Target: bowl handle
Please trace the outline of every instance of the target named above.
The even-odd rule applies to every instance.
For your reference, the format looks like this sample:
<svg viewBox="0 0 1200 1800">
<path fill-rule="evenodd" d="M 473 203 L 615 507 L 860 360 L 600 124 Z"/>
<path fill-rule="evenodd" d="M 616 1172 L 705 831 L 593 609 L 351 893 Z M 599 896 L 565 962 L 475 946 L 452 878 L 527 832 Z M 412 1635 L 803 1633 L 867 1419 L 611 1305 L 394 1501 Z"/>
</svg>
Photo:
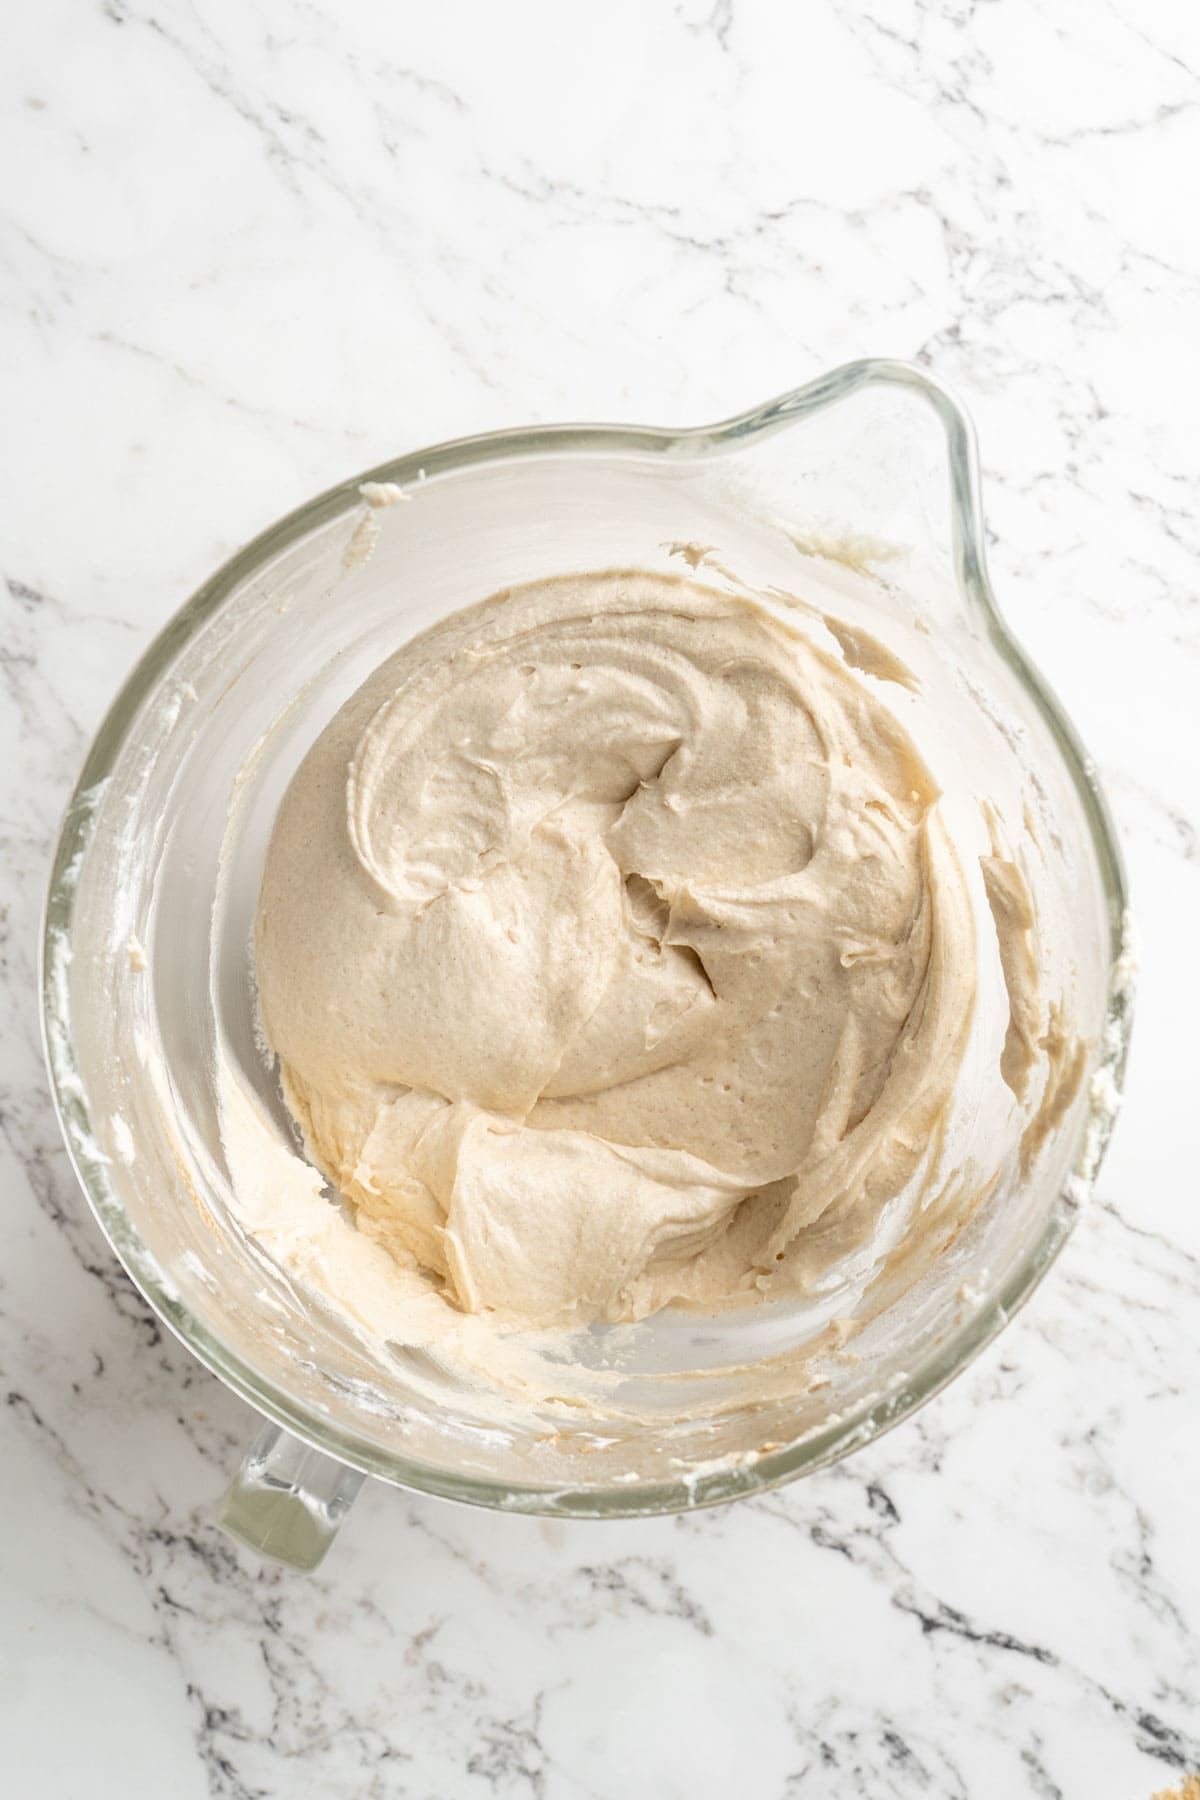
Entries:
<svg viewBox="0 0 1200 1800">
<path fill-rule="evenodd" d="M 315 1569 L 324 1557 L 366 1477 L 362 1473 L 310 1447 L 275 1424 L 267 1424 L 250 1447 L 220 1504 L 217 1523 L 234 1539 L 257 1554 L 305 1572 Z"/>
</svg>

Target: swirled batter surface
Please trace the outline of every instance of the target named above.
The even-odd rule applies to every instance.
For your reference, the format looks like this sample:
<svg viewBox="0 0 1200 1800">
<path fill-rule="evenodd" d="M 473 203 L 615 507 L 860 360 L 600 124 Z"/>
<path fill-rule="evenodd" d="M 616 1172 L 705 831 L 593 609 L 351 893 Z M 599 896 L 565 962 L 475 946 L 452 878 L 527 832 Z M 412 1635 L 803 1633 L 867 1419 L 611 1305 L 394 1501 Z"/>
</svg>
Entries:
<svg viewBox="0 0 1200 1800">
<path fill-rule="evenodd" d="M 974 939 L 966 885 L 937 808 L 938 787 L 877 688 L 759 607 L 681 578 L 617 572 L 549 580 L 509 591 L 444 620 L 381 666 L 327 727 L 296 774 L 277 816 L 261 890 L 255 947 L 264 1023 L 309 1152 L 353 1206 L 358 1226 L 462 1309 L 540 1325 L 639 1318 L 676 1299 L 710 1307 L 773 1291 L 804 1258 L 806 1244 L 841 1218 L 873 1220 L 911 1179 L 950 1101 L 975 991 Z"/>
</svg>

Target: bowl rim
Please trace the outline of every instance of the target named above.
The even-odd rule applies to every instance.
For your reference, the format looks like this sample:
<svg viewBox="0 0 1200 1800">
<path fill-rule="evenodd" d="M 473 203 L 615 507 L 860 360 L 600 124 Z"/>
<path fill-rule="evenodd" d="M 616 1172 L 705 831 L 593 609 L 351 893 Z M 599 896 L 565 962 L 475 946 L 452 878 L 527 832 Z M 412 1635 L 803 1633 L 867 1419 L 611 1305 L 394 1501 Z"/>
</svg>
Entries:
<svg viewBox="0 0 1200 1800">
<path fill-rule="evenodd" d="M 502 430 L 451 440 L 389 460 L 327 489 L 259 533 L 214 572 L 156 634 L 120 687 L 96 732 L 67 805 L 52 859 L 38 952 L 42 1037 L 54 1105 L 74 1172 L 109 1245 L 160 1321 L 216 1376 L 261 1414 L 328 1456 L 397 1486 L 493 1509 L 578 1517 L 639 1517 L 689 1510 L 764 1491 L 833 1463 L 907 1418 L 974 1360 L 1034 1290 L 1066 1242 L 1102 1158 L 1113 1125 L 1132 1021 L 1134 953 L 1123 859 L 1096 769 L 1057 698 L 1008 627 L 998 607 L 987 571 L 976 436 L 969 414 L 943 383 L 912 362 L 862 358 L 716 424 L 681 428 L 594 424 L 557 424 Z M 135 1230 L 111 1181 L 111 1169 L 94 1139 L 84 1083 L 75 1064 L 66 979 L 78 869 L 88 844 L 97 797 L 148 697 L 188 643 L 247 579 L 302 537 L 361 506 L 363 482 L 405 486 L 467 467 L 549 454 L 604 453 L 690 458 L 714 456 L 787 428 L 873 387 L 909 390 L 934 411 L 944 433 L 950 485 L 953 566 L 961 600 L 1037 706 L 1058 748 L 1084 812 L 1109 913 L 1108 992 L 1099 1054 L 1068 1175 L 1038 1237 L 982 1302 L 948 1330 L 902 1382 L 790 1444 L 635 1487 L 575 1487 L 544 1483 L 507 1483 L 460 1474 L 387 1450 L 302 1404 L 267 1380 L 181 1302 L 171 1278 Z"/>
</svg>

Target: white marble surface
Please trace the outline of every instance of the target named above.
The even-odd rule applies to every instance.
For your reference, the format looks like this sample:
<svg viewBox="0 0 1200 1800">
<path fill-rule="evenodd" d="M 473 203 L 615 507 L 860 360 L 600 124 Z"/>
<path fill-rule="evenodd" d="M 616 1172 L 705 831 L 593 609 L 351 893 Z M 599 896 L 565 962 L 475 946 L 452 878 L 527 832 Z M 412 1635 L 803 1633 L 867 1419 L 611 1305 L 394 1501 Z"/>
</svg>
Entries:
<svg viewBox="0 0 1200 1800">
<path fill-rule="evenodd" d="M 1196 347 L 1200 300 L 1200 14 L 1190 0 L 619 0 L 584 8 L 534 0 L 421 7 L 305 0 L 45 0 L 6 10 L 0 59 L 0 366 L 4 371 L 0 673 L 0 1162 L 5 1224 L 0 1274 L 0 1751 L 13 1795 L 114 1797 L 411 1796 L 426 1800 L 707 1800 L 707 1796 L 1141 1800 L 1200 1765 L 1200 1226 L 1195 1167 L 1196 1059 L 1185 1020 L 1200 996 L 1200 439 Z M 1146 954 L 1128 1102 L 1093 1205 L 1052 1277 L 994 1348 L 923 1414 L 847 1465 L 763 1500 L 682 1520 L 574 1526 L 467 1512 L 370 1485 L 322 1573 L 301 1579 L 240 1559 L 210 1520 L 252 1418 L 161 1331 L 115 1265 L 74 1186 L 45 1094 L 33 998 L 36 923 L 51 833 L 89 732 L 131 659 L 200 578 L 258 526 L 334 479 L 400 450 L 475 429 L 557 417 L 689 421 L 725 414 L 855 354 L 912 355 L 960 388 L 981 427 L 997 586 L 1011 616 L 1071 708 L 1105 775 L 1131 865 Z"/>
</svg>

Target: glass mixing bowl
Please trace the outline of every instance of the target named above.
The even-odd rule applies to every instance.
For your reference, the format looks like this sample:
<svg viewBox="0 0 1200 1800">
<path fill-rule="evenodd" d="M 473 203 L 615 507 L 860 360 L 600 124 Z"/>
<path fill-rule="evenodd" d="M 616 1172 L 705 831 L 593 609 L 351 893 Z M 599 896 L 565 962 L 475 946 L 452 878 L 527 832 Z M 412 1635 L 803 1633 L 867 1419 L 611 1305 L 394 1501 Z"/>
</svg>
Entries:
<svg viewBox="0 0 1200 1800">
<path fill-rule="evenodd" d="M 104 1232 L 142 1294 L 201 1361 L 270 1421 L 226 1497 L 224 1524 L 247 1542 L 300 1567 L 318 1561 L 365 1472 L 430 1493 L 515 1511 L 594 1517 L 659 1513 L 711 1504 L 790 1480 L 862 1446 L 932 1396 L 984 1346 L 1032 1290 L 1063 1244 L 1099 1162 L 1115 1111 L 1130 1018 L 1130 966 L 1122 866 L 1094 770 L 1054 698 L 1004 626 L 987 582 L 974 435 L 961 407 L 931 378 L 904 363 L 857 362 L 716 427 L 681 430 L 564 426 L 480 436 L 409 455 L 327 492 L 262 534 L 206 583 L 147 650 L 101 725 L 67 811 L 53 865 L 44 936 L 43 1013 L 52 1082 L 71 1159 Z M 296 1151 L 272 1076 L 256 1046 L 250 937 L 266 839 L 283 789 L 309 745 L 366 674 L 420 628 L 504 586 L 570 570 L 627 567 L 676 571 L 708 551 L 696 578 L 745 583 L 804 624 L 795 594 L 882 638 L 919 677 L 919 693 L 888 696 L 946 789 L 944 806 L 975 889 L 982 983 L 948 1146 L 998 1178 L 973 1202 L 928 1220 L 917 1252 L 879 1269 L 870 1248 L 805 1299 L 705 1317 L 672 1308 L 637 1326 L 594 1328 L 557 1348 L 564 1400 L 537 1404 L 516 1420 L 434 1355 L 397 1345 L 384 1362 L 237 1223 L 213 1075 L 220 1055 L 230 1060 L 284 1154 Z M 1024 843 L 1043 978 L 1088 1046 L 1084 1080 L 1034 1160 L 1022 1169 L 1018 1111 L 991 1069 L 1008 1012 L 976 861 L 989 847 L 981 795 Z M 571 1406 L 572 1363 L 620 1372 L 609 1409 Z M 407 501 L 374 510 L 364 505 L 361 481 L 397 484 Z"/>
</svg>

